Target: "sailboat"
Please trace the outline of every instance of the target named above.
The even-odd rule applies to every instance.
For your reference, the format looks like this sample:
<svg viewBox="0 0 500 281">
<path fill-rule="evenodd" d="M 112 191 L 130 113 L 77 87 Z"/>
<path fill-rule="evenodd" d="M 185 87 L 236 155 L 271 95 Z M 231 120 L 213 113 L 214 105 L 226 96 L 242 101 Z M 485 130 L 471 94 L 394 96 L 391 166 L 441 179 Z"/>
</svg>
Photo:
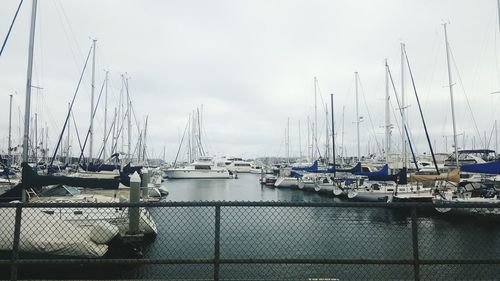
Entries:
<svg viewBox="0 0 500 281">
<path fill-rule="evenodd" d="M 218 166 L 213 157 L 207 156 L 201 139 L 201 120 L 199 110 L 198 110 L 189 117 L 188 122 L 185 128 L 173 166 L 165 170 L 165 176 L 170 179 L 228 179 L 233 177 L 233 174 L 224 166 Z M 178 164 L 178 158 L 179 154 L 183 146 L 183 142 L 187 132 L 189 132 L 187 148 L 188 150 L 189 160 L 187 164 Z M 192 162 L 191 159 L 195 159 Z"/>
</svg>

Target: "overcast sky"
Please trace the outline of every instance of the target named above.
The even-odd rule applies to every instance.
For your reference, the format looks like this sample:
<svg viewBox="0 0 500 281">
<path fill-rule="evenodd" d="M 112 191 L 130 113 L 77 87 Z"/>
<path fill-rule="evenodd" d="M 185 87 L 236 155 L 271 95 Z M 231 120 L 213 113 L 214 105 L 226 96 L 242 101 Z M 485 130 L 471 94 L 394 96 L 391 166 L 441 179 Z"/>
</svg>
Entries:
<svg viewBox="0 0 500 281">
<path fill-rule="evenodd" d="M 490 138 L 495 120 L 499 118 L 500 95 L 489 94 L 500 90 L 498 61 L 499 37 L 496 0 L 468 1 L 399 1 L 313 1 L 236 1 L 232 0 L 200 1 L 120 1 L 39 0 L 37 19 L 33 83 L 44 90 L 33 90 L 32 112 L 38 112 L 40 124 L 49 126 L 49 142 L 53 151 L 65 117 L 67 105 L 75 90 L 92 38 L 97 38 L 96 88 L 100 88 L 106 70 L 110 71 L 109 113 L 117 106 L 121 84 L 120 75 L 126 73 L 129 78 L 130 93 L 138 120 L 143 125 L 145 116 L 149 116 L 148 139 L 148 155 L 160 156 L 165 145 L 167 161 L 173 161 L 190 112 L 203 105 L 203 141 L 211 154 L 249 158 L 261 156 L 285 156 L 285 130 L 290 117 L 290 149 L 292 155 L 306 154 L 307 118 L 314 120 L 314 77 L 317 77 L 321 94 L 318 98 L 318 138 L 325 139 L 325 103 L 329 104 L 330 93 L 334 93 L 337 143 L 341 144 L 342 110 L 345 106 L 344 131 L 344 147 L 348 155 L 356 154 L 355 101 L 354 71 L 358 71 L 360 79 L 359 110 L 364 119 L 361 125 L 361 154 L 376 151 L 383 143 L 385 79 L 384 61 L 387 57 L 399 93 L 401 85 L 400 41 L 405 43 L 418 91 L 433 143 L 438 151 L 452 151 L 452 125 L 443 27 L 442 22 L 449 22 L 448 33 L 454 61 L 452 66 L 458 131 L 460 147 L 481 147 L 480 138 Z M 14 143 L 19 143 L 19 111 L 24 117 L 24 107 L 31 1 L 24 2 L 0 62 L 0 100 L 2 116 L 0 120 L 0 150 L 5 151 L 7 146 L 9 94 L 14 93 L 13 135 Z M 406 91 L 409 104 L 409 126 L 418 153 L 428 152 L 410 80 L 406 80 Z M 75 103 L 75 115 L 80 135 L 84 135 L 89 125 L 90 105 L 90 67 Z M 0 34 L 3 42 L 19 0 L 2 0 L 0 6 Z M 101 105 L 96 118 L 94 151 L 101 145 L 104 115 Z M 393 131 L 393 151 L 400 151 L 399 129 L 396 125 Z M 399 125 L 394 94 L 391 90 L 392 122 Z M 73 153 L 77 154 L 76 134 L 72 128 Z M 495 149 L 495 137 L 493 133 L 489 147 Z M 299 143 L 299 120 L 301 125 L 301 139 Z"/>
</svg>

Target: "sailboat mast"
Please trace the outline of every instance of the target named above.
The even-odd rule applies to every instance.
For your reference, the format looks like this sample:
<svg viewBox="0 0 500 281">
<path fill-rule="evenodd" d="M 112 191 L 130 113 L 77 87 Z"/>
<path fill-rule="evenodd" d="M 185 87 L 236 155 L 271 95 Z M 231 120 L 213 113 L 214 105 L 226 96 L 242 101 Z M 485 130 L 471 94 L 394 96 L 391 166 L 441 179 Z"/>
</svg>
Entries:
<svg viewBox="0 0 500 281">
<path fill-rule="evenodd" d="M 10 166 L 11 160 L 11 150 L 12 146 L 11 135 L 11 130 L 12 112 L 12 100 L 13 96 L 11 93 L 9 96 L 9 117 L 8 142 L 8 162 Z"/>
<path fill-rule="evenodd" d="M 127 102 L 127 151 L 127 158 L 129 162 L 132 161 L 131 148 L 131 106 L 132 106 L 129 93 L 128 77 L 126 77 L 125 80 L 125 86 Z"/>
<path fill-rule="evenodd" d="M 448 77 L 450 93 L 451 108 L 452 118 L 453 128 L 454 150 L 455 156 L 456 166 L 459 167 L 458 159 L 457 142 L 456 126 L 455 115 L 454 105 L 453 88 L 453 84 L 452 79 L 450 62 L 449 47 L 446 24 L 447 23 L 443 24 L 444 28 L 445 38 L 446 49 L 447 61 Z"/>
<path fill-rule="evenodd" d="M 330 163 L 329 162 L 330 157 L 329 142 L 329 130 L 328 126 L 329 120 L 328 122 L 329 117 L 328 112 L 328 107 L 326 102 L 325 104 L 325 128 L 326 132 L 325 137 L 325 154 L 326 164 Z"/>
<path fill-rule="evenodd" d="M 310 129 L 310 119 L 308 115 L 307 118 L 307 140 L 306 138 L 307 144 L 307 156 L 309 161 L 312 157 L 311 142 L 311 137 L 310 139 L 311 134 Z"/>
<path fill-rule="evenodd" d="M 390 133 L 391 135 L 390 112 L 390 105 L 389 84 L 388 69 L 387 58 L 385 61 L 385 161 L 387 162 L 389 158 L 390 151 L 391 145 L 391 138 Z"/>
<path fill-rule="evenodd" d="M 148 116 L 146 116 L 144 132 L 143 141 L 143 149 L 142 158 L 144 164 L 147 159 L 146 156 L 146 146 L 147 134 L 148 120 Z"/>
<path fill-rule="evenodd" d="M 334 115 L 333 98 L 333 94 L 331 94 L 331 121 L 332 139 L 332 152 L 333 168 L 336 169 L 336 162 L 335 145 L 335 130 Z"/>
<path fill-rule="evenodd" d="M 360 152 L 360 122 L 359 111 L 358 92 L 358 72 L 355 72 L 355 94 L 356 100 L 355 104 L 356 108 L 356 117 L 357 137 L 357 161 L 360 161 L 361 157 Z"/>
<path fill-rule="evenodd" d="M 404 84 L 405 80 L 404 71 L 405 67 L 404 66 L 404 61 L 405 63 L 404 56 L 405 44 L 401 42 L 401 98 L 401 122 L 402 124 L 400 128 L 405 128 L 406 124 L 405 103 L 405 88 Z M 403 155 L 402 156 L 402 167 L 406 167 L 407 165 L 407 156 L 406 139 L 405 130 L 403 129 L 401 131 L 402 142 L 401 145 L 402 145 L 401 150 Z"/>
<path fill-rule="evenodd" d="M 93 51 L 92 72 L 91 93 L 90 119 L 90 123 L 89 144 L 89 163 L 93 163 L 93 128 L 94 106 L 95 84 L 95 68 L 96 46 L 96 39 L 93 39 Z"/>
<path fill-rule="evenodd" d="M 317 139 L 317 79 L 318 78 L 314 77 L 314 105 L 315 117 L 313 129 L 313 145 L 312 150 L 313 158 L 316 159 L 316 150 L 318 146 Z"/>
<path fill-rule="evenodd" d="M 67 135 L 66 152 L 66 164 L 69 164 L 70 161 L 69 160 L 70 154 L 69 156 L 70 146 L 70 123 L 72 122 L 67 122 Z M 72 110 L 71 109 L 71 106 L 69 102 L 68 104 L 68 111 Z M 71 115 L 71 112 L 70 113 Z"/>
<path fill-rule="evenodd" d="M 104 125 L 103 144 L 103 159 L 106 160 L 107 158 L 107 151 L 106 147 L 107 141 L 107 130 L 108 104 L 108 91 L 109 71 L 106 71 L 105 84 L 105 99 L 104 118 Z"/>
<path fill-rule="evenodd" d="M 33 0 L 32 3 L 31 20 L 30 33 L 28 55 L 27 82 L 26 85 L 25 111 L 25 116 L 24 120 L 25 122 L 24 126 L 23 147 L 22 162 L 28 162 L 28 157 L 29 153 L 28 150 L 29 130 L 30 110 L 31 98 L 32 78 L 33 58 L 35 30 L 36 18 L 37 0 Z M 25 192 L 22 192 L 22 201 L 24 202 L 26 198 Z"/>
<path fill-rule="evenodd" d="M 341 159 L 341 163 L 343 167 L 345 163 L 344 162 L 345 149 L 344 144 L 344 132 L 345 110 L 345 106 L 343 106 L 342 115 L 342 127 L 341 144 L 342 150 Z"/>
<path fill-rule="evenodd" d="M 289 126 L 290 120 L 289 116 L 287 120 L 286 137 L 286 150 L 287 150 L 286 154 L 287 158 L 287 162 L 290 162 L 290 146 L 289 139 L 290 141 Z"/>
<path fill-rule="evenodd" d="M 302 158 L 303 154 L 302 156 L 301 137 L 301 128 L 300 119 L 298 122 L 298 126 L 299 142 L 299 158 Z"/>
</svg>

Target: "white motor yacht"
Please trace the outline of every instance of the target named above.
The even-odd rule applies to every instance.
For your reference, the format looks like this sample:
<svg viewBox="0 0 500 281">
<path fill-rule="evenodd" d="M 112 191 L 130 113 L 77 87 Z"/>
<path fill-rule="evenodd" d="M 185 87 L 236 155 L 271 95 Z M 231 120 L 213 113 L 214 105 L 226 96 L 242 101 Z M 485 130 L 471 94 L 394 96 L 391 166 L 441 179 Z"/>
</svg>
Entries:
<svg viewBox="0 0 500 281">
<path fill-rule="evenodd" d="M 226 167 L 219 167 L 213 163 L 213 157 L 200 157 L 198 160 L 188 165 L 180 167 L 174 167 L 170 168 L 165 171 L 167 178 L 174 179 L 225 179 L 232 178 L 232 175 Z"/>
</svg>

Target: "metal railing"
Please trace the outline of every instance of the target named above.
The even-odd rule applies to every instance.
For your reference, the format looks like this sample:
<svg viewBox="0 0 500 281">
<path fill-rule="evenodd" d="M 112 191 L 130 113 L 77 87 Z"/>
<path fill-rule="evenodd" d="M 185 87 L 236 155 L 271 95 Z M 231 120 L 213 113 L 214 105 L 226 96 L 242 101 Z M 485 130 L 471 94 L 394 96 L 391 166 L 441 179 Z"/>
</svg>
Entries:
<svg viewBox="0 0 500 281">
<path fill-rule="evenodd" d="M 327 203 L 283 202 L 159 202 L 155 203 L 91 203 L 30 203 L 0 204 L 0 210 L 15 209 L 13 233 L 0 233 L 0 241 L 8 241 L 12 237 L 12 248 L 0 260 L 1 278 L 15 280 L 37 278 L 85 279 L 85 274 L 100 273 L 103 279 L 172 279 L 250 280 L 288 279 L 304 280 L 385 279 L 427 280 L 434 279 L 494 279 L 500 277 L 500 219 L 495 216 L 472 216 L 454 215 L 453 211 L 479 210 L 492 210 L 500 208 L 500 203 L 439 203 L 365 203 L 349 202 Z M 66 257 L 46 255 L 31 255 L 26 253 L 27 235 L 36 236 L 37 228 L 23 224 L 23 217 L 53 208 L 80 209 L 84 211 L 91 208 L 96 212 L 133 207 L 147 208 L 156 221 L 158 232 L 155 241 L 146 243 L 135 241 L 133 245 L 143 247 L 143 257 L 108 256 L 93 258 Z M 75 265 L 88 267 L 88 272 L 67 272 L 59 276 L 57 271 L 46 269 L 56 265 Z M 451 208 L 445 215 L 437 212 L 435 208 Z M 95 222 L 95 218 L 78 219 L 80 224 L 86 219 Z M 43 265 L 40 269 L 32 269 L 36 265 Z M 0 217 L 5 222 L 9 220 Z"/>
</svg>

